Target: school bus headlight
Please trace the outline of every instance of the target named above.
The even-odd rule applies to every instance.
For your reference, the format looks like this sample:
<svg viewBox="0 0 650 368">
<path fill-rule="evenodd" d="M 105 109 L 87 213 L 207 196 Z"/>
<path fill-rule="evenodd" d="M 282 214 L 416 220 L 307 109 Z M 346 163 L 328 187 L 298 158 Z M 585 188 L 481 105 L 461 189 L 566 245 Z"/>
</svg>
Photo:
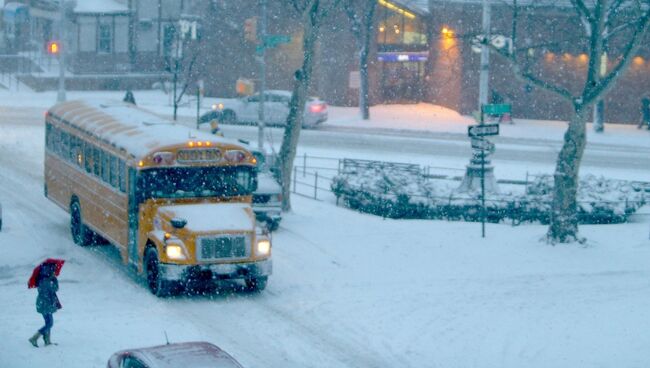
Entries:
<svg viewBox="0 0 650 368">
<path fill-rule="evenodd" d="M 271 243 L 270 241 L 266 239 L 261 239 L 263 240 L 258 240 L 257 245 L 257 252 L 255 252 L 259 255 L 267 255 L 270 253 L 271 247 Z"/>
<path fill-rule="evenodd" d="M 168 244 L 165 249 L 166 255 L 169 259 L 177 260 L 184 259 L 185 259 L 185 254 L 184 256 L 183 250 L 181 246 L 177 244 Z"/>
</svg>

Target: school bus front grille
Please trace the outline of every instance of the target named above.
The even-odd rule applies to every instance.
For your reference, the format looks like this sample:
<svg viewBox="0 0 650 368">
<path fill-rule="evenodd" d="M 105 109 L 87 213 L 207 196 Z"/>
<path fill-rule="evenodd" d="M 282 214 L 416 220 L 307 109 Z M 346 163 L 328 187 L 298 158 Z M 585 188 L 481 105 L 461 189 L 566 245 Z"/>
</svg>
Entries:
<svg viewBox="0 0 650 368">
<path fill-rule="evenodd" d="M 245 235 L 221 235 L 223 236 L 209 237 L 204 237 L 200 239 L 196 252 L 197 252 L 196 256 L 198 260 L 202 261 L 242 259 L 250 256 L 249 236 Z"/>
</svg>

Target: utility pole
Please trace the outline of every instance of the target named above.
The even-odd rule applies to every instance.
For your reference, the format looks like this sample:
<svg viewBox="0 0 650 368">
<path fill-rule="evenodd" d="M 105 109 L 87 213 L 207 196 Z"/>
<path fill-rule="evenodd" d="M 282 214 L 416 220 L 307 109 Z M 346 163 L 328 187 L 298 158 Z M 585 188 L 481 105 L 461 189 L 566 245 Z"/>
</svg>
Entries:
<svg viewBox="0 0 650 368">
<path fill-rule="evenodd" d="M 264 152 L 264 138 L 265 116 L 265 101 L 266 79 L 266 62 L 265 57 L 266 51 L 267 21 L 267 0 L 260 0 L 261 12 L 261 21 L 260 40 L 261 44 L 260 67 L 260 82 L 259 95 L 260 99 L 258 115 L 258 147 L 259 151 Z"/>
<path fill-rule="evenodd" d="M 491 11 L 489 3 L 490 0 L 483 0 L 482 25 L 483 35 L 484 39 L 481 48 L 479 94 L 478 108 L 480 112 L 483 105 L 488 103 L 489 66 L 489 49 L 487 43 L 491 41 L 490 34 Z"/>
<path fill-rule="evenodd" d="M 59 0 L 59 36 L 60 42 L 62 46 L 59 55 L 59 76 L 58 87 L 57 102 L 62 102 L 66 101 L 65 82 L 65 55 L 67 51 L 68 45 L 65 35 L 65 9 L 64 0 Z"/>
</svg>

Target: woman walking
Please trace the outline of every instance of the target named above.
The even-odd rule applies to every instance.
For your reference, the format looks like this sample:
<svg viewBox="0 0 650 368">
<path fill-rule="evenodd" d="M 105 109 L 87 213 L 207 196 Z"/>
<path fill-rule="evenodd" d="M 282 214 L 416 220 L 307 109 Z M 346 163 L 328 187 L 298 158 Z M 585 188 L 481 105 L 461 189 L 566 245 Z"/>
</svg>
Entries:
<svg viewBox="0 0 650 368">
<path fill-rule="evenodd" d="M 46 324 L 34 334 L 28 341 L 35 347 L 38 347 L 38 340 L 42 335 L 45 346 L 52 344 L 50 337 L 50 332 L 53 325 L 53 315 L 61 306 L 56 293 L 58 290 L 58 281 L 56 277 L 56 264 L 52 263 L 44 263 L 39 266 L 40 268 L 36 277 L 36 281 L 35 285 L 38 289 L 38 295 L 36 301 L 36 311 L 42 315 Z"/>
</svg>

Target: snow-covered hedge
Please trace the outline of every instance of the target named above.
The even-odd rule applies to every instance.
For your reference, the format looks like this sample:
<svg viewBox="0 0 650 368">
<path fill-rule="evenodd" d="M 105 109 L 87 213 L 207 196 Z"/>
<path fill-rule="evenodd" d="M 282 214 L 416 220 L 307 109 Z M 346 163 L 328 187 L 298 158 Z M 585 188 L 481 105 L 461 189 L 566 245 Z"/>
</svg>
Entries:
<svg viewBox="0 0 650 368">
<path fill-rule="evenodd" d="M 456 189 L 457 182 L 427 180 L 420 172 L 387 165 L 377 166 L 370 165 L 365 167 L 356 167 L 335 177 L 331 187 L 337 198 L 350 208 L 390 218 L 435 218 L 476 221 L 481 219 L 481 199 L 480 192 L 459 193 Z M 645 203 L 643 192 L 635 190 L 628 182 L 592 176 L 587 176 L 580 181 L 578 198 L 579 206 L 579 221 L 583 223 L 613 223 L 626 221 L 628 216 Z M 487 193 L 486 198 L 486 213 L 488 221 L 494 222 L 509 219 L 515 223 L 536 221 L 544 223 L 549 223 L 552 194 L 553 178 L 547 175 L 539 176 L 526 187 L 525 193 Z"/>
</svg>

